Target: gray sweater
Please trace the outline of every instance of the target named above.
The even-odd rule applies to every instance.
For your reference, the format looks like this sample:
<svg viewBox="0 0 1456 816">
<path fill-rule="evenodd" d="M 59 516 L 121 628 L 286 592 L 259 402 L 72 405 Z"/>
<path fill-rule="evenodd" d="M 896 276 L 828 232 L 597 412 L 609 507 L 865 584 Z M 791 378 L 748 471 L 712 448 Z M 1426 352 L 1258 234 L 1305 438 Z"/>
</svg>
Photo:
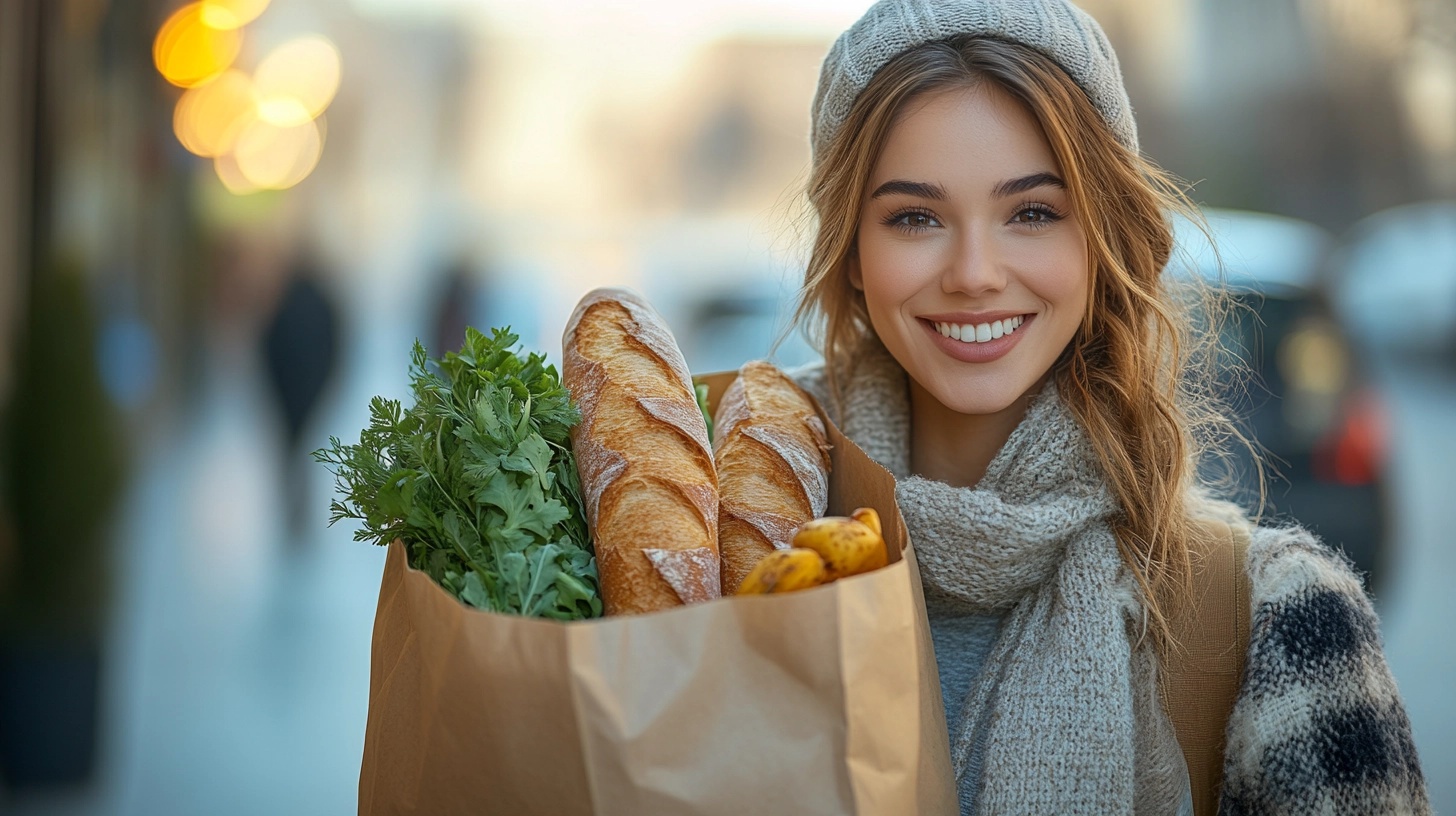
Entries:
<svg viewBox="0 0 1456 816">
<path fill-rule="evenodd" d="M 964 703 L 971 686 L 978 677 L 998 634 L 1002 617 L 960 610 L 948 603 L 936 603 L 928 610 L 930 627 L 934 645 L 946 718 L 952 733 L 958 731 Z M 970 756 L 967 770 L 960 783 L 958 792 L 961 812 L 967 814 L 975 813 L 975 796 L 980 777 L 984 747 L 984 743 L 978 741 Z"/>
</svg>

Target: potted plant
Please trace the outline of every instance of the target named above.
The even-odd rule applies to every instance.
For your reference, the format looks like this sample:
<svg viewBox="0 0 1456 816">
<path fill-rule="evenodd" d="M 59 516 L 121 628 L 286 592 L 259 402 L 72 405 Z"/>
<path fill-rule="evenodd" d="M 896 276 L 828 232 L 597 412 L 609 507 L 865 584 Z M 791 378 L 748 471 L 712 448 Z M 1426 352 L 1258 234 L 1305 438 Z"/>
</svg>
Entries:
<svg viewBox="0 0 1456 816">
<path fill-rule="evenodd" d="M 112 406 L 97 371 L 96 320 L 78 270 L 57 264 L 35 276 L 17 345 L 16 374 L 8 403 L 0 411 L 0 520 L 9 541 L 0 570 L 0 776 L 14 789 L 71 784 L 87 779 L 94 763 L 102 670 L 102 643 L 109 596 L 109 522 L 122 477 L 122 451 Z"/>
</svg>

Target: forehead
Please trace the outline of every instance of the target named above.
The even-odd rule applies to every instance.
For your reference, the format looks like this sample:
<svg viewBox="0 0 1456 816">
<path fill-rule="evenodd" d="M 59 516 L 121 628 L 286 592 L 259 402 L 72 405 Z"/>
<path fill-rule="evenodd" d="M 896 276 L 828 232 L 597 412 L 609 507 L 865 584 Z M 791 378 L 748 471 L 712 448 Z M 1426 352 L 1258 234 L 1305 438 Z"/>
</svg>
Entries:
<svg viewBox="0 0 1456 816">
<path fill-rule="evenodd" d="M 911 100 L 898 115 L 872 171 L 869 189 L 889 179 L 932 181 L 947 187 L 966 184 L 993 186 L 1000 181 L 1039 172 L 1059 172 L 1058 164 L 1039 124 L 1024 104 L 992 83 L 982 82 L 975 85 L 932 92 Z"/>
</svg>

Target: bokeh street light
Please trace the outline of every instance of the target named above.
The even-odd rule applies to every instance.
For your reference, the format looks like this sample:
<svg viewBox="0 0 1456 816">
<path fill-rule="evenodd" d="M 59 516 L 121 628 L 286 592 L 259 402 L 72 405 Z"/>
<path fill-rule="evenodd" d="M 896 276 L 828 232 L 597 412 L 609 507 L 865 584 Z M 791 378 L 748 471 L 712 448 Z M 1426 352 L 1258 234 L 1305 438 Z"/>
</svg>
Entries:
<svg viewBox="0 0 1456 816">
<path fill-rule="evenodd" d="M 154 60 L 159 71 L 171 83 L 187 89 L 178 100 L 173 115 L 173 130 L 180 144 L 195 155 L 212 159 L 215 172 L 228 191 L 239 196 L 266 189 L 284 190 L 306 179 L 320 160 L 325 133 L 319 120 L 339 89 L 342 62 L 337 47 L 326 37 L 313 34 L 293 38 L 269 51 L 250 74 L 234 66 L 243 38 L 242 26 L 256 19 L 268 5 L 268 0 L 205 0 L 183 6 L 165 22 L 154 39 Z"/>
</svg>

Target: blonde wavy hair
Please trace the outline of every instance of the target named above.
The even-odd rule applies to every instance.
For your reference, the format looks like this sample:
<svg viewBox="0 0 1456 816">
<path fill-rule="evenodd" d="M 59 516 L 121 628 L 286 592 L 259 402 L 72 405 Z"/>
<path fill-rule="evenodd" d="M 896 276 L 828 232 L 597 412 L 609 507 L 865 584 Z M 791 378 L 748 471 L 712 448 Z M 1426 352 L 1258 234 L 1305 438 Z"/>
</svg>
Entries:
<svg viewBox="0 0 1456 816">
<path fill-rule="evenodd" d="M 855 101 L 847 119 L 810 172 L 807 193 L 818 222 L 793 324 L 807 328 L 824 355 L 832 398 L 843 400 L 839 377 L 860 339 L 871 330 L 863 293 L 852 287 L 845 267 L 854 254 L 862 204 L 873 168 L 899 115 L 910 100 L 933 92 L 991 82 L 1022 102 L 1037 119 L 1056 159 L 1074 210 L 1087 236 L 1091 296 L 1077 333 L 1052 368 L 1059 391 L 1091 439 L 1123 513 L 1115 525 L 1121 556 L 1143 591 L 1144 631 L 1161 648 L 1172 646 L 1168 618 L 1191 591 L 1193 519 L 1199 458 L 1239 435 L 1214 396 L 1217 329 L 1231 302 L 1214 287 L 1198 284 L 1195 274 L 1175 283 L 1162 274 L 1175 248 L 1171 215 L 1180 213 L 1206 232 L 1198 210 L 1175 179 L 1118 141 L 1076 82 L 1049 58 L 1024 45 L 983 37 L 961 37 L 929 43 L 898 56 L 879 70 Z M 1203 316 L 1197 329 L 1190 315 L 1196 308 Z"/>
</svg>

